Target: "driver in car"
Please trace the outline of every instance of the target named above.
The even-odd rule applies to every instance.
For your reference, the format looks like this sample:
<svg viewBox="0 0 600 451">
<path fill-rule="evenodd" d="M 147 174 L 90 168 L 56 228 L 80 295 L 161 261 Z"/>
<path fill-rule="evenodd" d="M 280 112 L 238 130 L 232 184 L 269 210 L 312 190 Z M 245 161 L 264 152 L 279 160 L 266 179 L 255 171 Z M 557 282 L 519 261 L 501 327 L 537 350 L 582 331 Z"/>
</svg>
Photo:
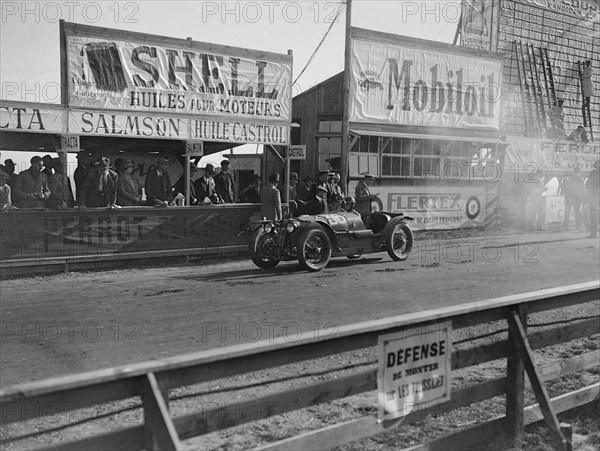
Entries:
<svg viewBox="0 0 600 451">
<path fill-rule="evenodd" d="M 297 211 L 297 216 L 304 215 L 315 215 L 328 212 L 327 197 L 328 192 L 326 187 L 322 185 L 317 185 L 315 192 L 315 197 L 299 207 Z"/>
</svg>

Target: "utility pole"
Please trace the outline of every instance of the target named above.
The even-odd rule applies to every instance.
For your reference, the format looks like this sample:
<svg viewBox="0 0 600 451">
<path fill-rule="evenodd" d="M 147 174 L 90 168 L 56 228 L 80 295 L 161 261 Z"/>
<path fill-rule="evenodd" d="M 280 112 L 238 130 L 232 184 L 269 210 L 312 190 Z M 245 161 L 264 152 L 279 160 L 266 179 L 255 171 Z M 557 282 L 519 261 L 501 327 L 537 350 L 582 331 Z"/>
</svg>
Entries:
<svg viewBox="0 0 600 451">
<path fill-rule="evenodd" d="M 342 100 L 343 109 L 342 116 L 342 124 L 341 157 L 340 161 L 341 177 L 340 184 L 343 188 L 344 192 L 348 193 L 349 173 L 349 160 L 348 156 L 349 150 L 349 94 L 350 72 L 350 50 L 351 22 L 351 0 L 346 0 L 346 12 L 345 35 L 344 70 L 343 77 Z"/>
</svg>

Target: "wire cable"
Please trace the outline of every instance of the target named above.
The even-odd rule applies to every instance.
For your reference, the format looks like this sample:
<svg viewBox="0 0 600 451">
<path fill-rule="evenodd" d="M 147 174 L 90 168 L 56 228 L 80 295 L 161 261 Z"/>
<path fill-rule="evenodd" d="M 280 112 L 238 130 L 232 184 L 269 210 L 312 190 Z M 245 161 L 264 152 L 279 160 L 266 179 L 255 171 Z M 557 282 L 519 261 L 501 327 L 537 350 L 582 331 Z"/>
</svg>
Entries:
<svg viewBox="0 0 600 451">
<path fill-rule="evenodd" d="M 331 30 L 334 24 L 337 23 L 337 20 L 343 10 L 344 10 L 345 5 L 344 1 L 339 4 L 341 5 L 335 17 L 332 21 L 328 29 L 323 37 L 319 43 L 304 67 L 300 73 L 296 78 L 293 83 L 294 86 L 298 80 L 312 62 L 315 56 L 318 51 Z"/>
</svg>

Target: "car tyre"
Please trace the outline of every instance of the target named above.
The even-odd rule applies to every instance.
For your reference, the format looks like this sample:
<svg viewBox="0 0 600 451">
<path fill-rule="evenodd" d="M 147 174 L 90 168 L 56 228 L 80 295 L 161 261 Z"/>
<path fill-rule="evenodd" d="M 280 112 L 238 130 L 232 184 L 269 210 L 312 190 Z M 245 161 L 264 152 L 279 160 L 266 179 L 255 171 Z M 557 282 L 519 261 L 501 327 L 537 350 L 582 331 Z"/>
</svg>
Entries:
<svg viewBox="0 0 600 451">
<path fill-rule="evenodd" d="M 383 231 L 383 237 L 386 243 L 388 255 L 395 261 L 405 261 L 408 257 L 413 245 L 414 240 L 412 231 L 402 217 L 395 217 L 390 220 Z"/>
<path fill-rule="evenodd" d="M 319 271 L 326 267 L 331 257 L 332 247 L 328 234 L 321 228 L 310 228 L 302 233 L 298 241 L 298 258 L 301 265 L 309 271 L 314 272 Z"/>
<path fill-rule="evenodd" d="M 265 269 L 269 269 L 275 267 L 280 261 L 280 259 L 276 259 L 268 252 L 268 247 L 274 245 L 272 235 L 266 233 L 262 227 L 259 227 L 252 235 L 249 247 L 250 256 L 254 264 L 260 268 Z"/>
</svg>

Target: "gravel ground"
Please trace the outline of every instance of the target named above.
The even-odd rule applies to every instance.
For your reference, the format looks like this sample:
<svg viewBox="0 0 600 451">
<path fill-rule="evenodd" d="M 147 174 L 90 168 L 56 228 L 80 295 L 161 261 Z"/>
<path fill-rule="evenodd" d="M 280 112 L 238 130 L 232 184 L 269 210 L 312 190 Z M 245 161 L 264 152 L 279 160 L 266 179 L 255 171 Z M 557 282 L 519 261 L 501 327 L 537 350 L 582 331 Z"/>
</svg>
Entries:
<svg viewBox="0 0 600 451">
<path fill-rule="evenodd" d="M 198 411 L 203 412 L 220 405 L 234 404 L 263 395 L 332 379 L 376 368 L 377 348 L 369 348 L 248 374 L 171 391 L 171 409 L 174 416 Z M 377 392 L 372 391 L 239 426 L 184 441 L 184 447 L 189 450 L 230 449 L 246 449 L 365 415 L 377 415 Z M 142 414 L 138 398 L 128 400 L 0 428 L 0 436 L 3 440 L 2 449 L 6 451 L 41 447 L 142 423 Z M 504 397 L 497 397 L 436 417 L 428 416 L 422 421 L 337 448 L 346 451 L 396 449 L 412 446 L 441 437 L 465 427 L 502 415 L 504 411 Z M 595 403 L 558 416 L 560 420 L 574 425 L 573 450 L 589 451 L 600 449 L 600 435 L 599 404 Z M 452 389 L 462 388 L 489 379 L 505 376 L 505 360 L 499 360 L 452 372 Z M 463 347 L 505 339 L 506 322 L 494 322 L 453 332 L 453 342 L 468 340 L 456 346 Z M 537 363 L 542 363 L 563 357 L 569 357 L 599 349 L 598 335 L 535 351 Z M 551 397 L 600 381 L 600 368 L 595 368 L 545 383 Z M 573 318 L 597 317 L 600 310 L 600 302 L 531 315 L 529 325 Z M 541 423 L 526 428 L 523 450 L 544 451 L 553 449 L 546 427 Z M 500 444 L 493 441 L 473 449 L 500 450 Z M 526 406 L 536 402 L 531 389 L 526 391 Z M 497 333 L 475 342 L 468 339 L 493 332 Z M 14 437 L 34 433 L 33 437 L 17 441 L 9 440 Z M 50 434 L 36 436 L 37 431 L 53 428 Z M 91 422 L 84 419 L 98 416 L 102 418 Z M 234 408 L 229 414 L 237 415 Z M 530 330 L 541 330 L 530 326 Z"/>
</svg>

